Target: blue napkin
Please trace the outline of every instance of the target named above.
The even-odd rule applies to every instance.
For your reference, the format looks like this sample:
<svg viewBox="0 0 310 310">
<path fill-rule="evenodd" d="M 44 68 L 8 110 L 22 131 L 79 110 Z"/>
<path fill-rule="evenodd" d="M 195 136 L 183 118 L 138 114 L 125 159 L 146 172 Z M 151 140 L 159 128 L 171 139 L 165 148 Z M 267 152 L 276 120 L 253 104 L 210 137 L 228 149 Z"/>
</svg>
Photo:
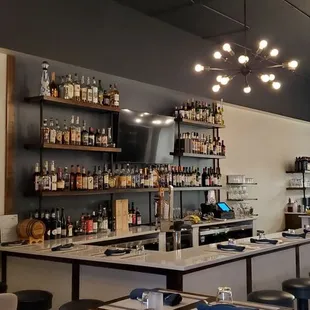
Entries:
<svg viewBox="0 0 310 310">
<path fill-rule="evenodd" d="M 168 293 L 163 293 L 163 301 L 164 305 L 171 306 L 175 306 L 181 303 L 182 299 L 182 297 L 180 294 L 170 293 L 166 292 Z M 142 294 L 147 291 L 157 291 L 155 290 L 144 288 L 138 288 L 133 290 L 132 290 L 129 296 L 131 300 L 132 299 L 135 299 L 142 298 Z"/>
<path fill-rule="evenodd" d="M 306 234 L 304 233 L 298 234 L 294 234 L 288 233 L 283 232 L 282 235 L 283 237 L 288 238 L 304 238 L 305 240 Z"/>
<path fill-rule="evenodd" d="M 243 246 L 231 245 L 227 245 L 217 244 L 217 249 L 222 250 L 228 250 L 233 251 L 240 252 L 244 251 L 245 247 Z"/>
<path fill-rule="evenodd" d="M 260 244 L 261 242 L 261 244 L 265 243 L 268 244 L 266 243 L 272 244 L 274 245 L 278 243 L 278 240 L 270 239 L 257 239 L 251 238 L 250 241 L 251 243 L 255 243 Z"/>
<path fill-rule="evenodd" d="M 229 304 L 223 304 L 209 305 L 203 302 L 199 302 L 196 306 L 197 310 L 255 310 L 255 308 L 250 308 L 237 306 Z"/>
</svg>

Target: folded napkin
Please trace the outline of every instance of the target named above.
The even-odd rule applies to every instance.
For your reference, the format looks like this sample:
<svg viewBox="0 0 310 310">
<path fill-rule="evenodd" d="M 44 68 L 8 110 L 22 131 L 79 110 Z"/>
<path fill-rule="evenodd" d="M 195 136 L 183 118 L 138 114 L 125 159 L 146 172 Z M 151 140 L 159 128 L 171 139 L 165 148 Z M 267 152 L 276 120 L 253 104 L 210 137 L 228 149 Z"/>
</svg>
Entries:
<svg viewBox="0 0 310 310">
<path fill-rule="evenodd" d="M 227 245 L 217 244 L 217 249 L 222 250 L 233 251 L 240 252 L 244 251 L 245 247 L 245 246 L 229 245 Z"/>
<path fill-rule="evenodd" d="M 305 238 L 306 236 L 306 234 L 304 233 L 299 234 L 295 234 L 287 233 L 283 232 L 282 235 L 283 237 L 288 238 Z"/>
<path fill-rule="evenodd" d="M 163 301 L 164 305 L 171 306 L 175 306 L 181 303 L 182 299 L 182 297 L 180 294 L 170 293 L 166 292 L 168 293 L 163 293 Z M 157 291 L 155 290 L 143 288 L 138 288 L 133 290 L 132 290 L 129 296 L 131 300 L 132 299 L 135 299 L 142 298 L 142 294 L 147 291 Z"/>
<path fill-rule="evenodd" d="M 131 250 L 129 249 L 108 249 L 103 253 L 107 256 L 117 256 L 126 254 L 130 253 Z"/>
<path fill-rule="evenodd" d="M 51 247 L 51 251 L 62 251 L 67 250 L 75 246 L 74 245 L 73 243 L 69 243 L 67 244 L 56 246 L 52 248 Z"/>
<path fill-rule="evenodd" d="M 237 306 L 229 304 L 224 304 L 224 303 L 213 305 L 209 305 L 204 302 L 199 302 L 196 306 L 197 310 L 255 310 L 255 308 L 252 308 Z"/>
<path fill-rule="evenodd" d="M 270 239 L 259 239 L 251 238 L 250 241 L 251 243 L 264 244 L 272 244 L 274 245 L 278 243 L 278 240 Z"/>
</svg>

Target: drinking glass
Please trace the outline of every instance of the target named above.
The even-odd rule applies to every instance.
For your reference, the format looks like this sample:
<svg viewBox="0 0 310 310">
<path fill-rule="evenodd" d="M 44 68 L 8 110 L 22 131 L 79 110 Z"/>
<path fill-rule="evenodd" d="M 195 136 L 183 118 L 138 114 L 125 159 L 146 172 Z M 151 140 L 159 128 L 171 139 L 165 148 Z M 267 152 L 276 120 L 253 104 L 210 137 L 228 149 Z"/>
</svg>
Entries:
<svg viewBox="0 0 310 310">
<path fill-rule="evenodd" d="M 230 287 L 218 287 L 217 295 L 216 298 L 216 302 L 219 303 L 225 303 L 232 304 L 233 302 L 232 291 Z"/>
<path fill-rule="evenodd" d="M 147 302 L 147 309 L 163 310 L 163 293 L 157 292 L 155 292 L 151 291 L 150 293 L 149 291 Z"/>
<path fill-rule="evenodd" d="M 148 300 L 148 296 L 150 292 L 148 291 L 144 291 L 142 294 L 141 298 L 137 298 L 137 299 L 141 304 L 141 308 L 144 309 L 145 309 L 145 306 L 143 305 L 147 304 Z"/>
</svg>

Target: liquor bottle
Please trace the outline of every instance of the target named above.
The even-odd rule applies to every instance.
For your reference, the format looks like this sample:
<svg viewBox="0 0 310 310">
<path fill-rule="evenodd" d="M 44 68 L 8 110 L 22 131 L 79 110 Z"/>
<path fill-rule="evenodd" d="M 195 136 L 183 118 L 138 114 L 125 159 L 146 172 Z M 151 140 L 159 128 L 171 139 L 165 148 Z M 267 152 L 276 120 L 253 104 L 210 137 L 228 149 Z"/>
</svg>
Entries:
<svg viewBox="0 0 310 310">
<path fill-rule="evenodd" d="M 131 227 L 132 227 L 132 214 L 130 206 L 130 204 L 128 204 L 128 226 Z"/>
<path fill-rule="evenodd" d="M 67 236 L 67 226 L 66 219 L 64 211 L 64 208 L 62 208 L 61 215 L 61 238 L 66 238 Z"/>
<path fill-rule="evenodd" d="M 65 183 L 64 188 L 66 190 L 70 190 L 70 176 L 68 172 L 68 168 L 66 167 L 64 167 L 64 175 L 63 173 L 64 185 Z"/>
<path fill-rule="evenodd" d="M 62 191 L 65 189 L 65 182 L 63 174 L 63 172 L 62 168 L 58 167 L 57 176 L 57 190 Z"/>
<path fill-rule="evenodd" d="M 45 211 L 44 223 L 46 227 L 44 238 L 45 240 L 49 240 L 51 236 L 51 228 L 50 215 L 49 211 Z"/>
<path fill-rule="evenodd" d="M 81 78 L 80 93 L 80 95 L 82 102 L 87 102 L 87 93 L 88 89 L 86 84 L 85 83 L 85 79 L 83 75 Z"/>
<path fill-rule="evenodd" d="M 94 189 L 93 184 L 93 176 L 92 176 L 90 171 L 88 171 L 87 182 L 87 186 L 88 190 L 92 190 Z"/>
<path fill-rule="evenodd" d="M 71 118 L 70 133 L 70 144 L 72 145 L 76 145 L 76 130 L 75 125 L 74 116 L 73 114 Z"/>
<path fill-rule="evenodd" d="M 97 219 L 98 223 L 98 232 L 102 232 L 103 230 L 103 224 L 102 209 L 102 205 L 99 205 L 98 208 L 98 213 L 97 211 L 98 215 Z"/>
<path fill-rule="evenodd" d="M 50 191 L 51 189 L 51 178 L 48 171 L 48 161 L 45 161 L 45 164 L 43 169 L 42 182 L 43 190 L 46 191 Z"/>
<path fill-rule="evenodd" d="M 129 164 L 127 164 L 126 170 L 125 174 L 126 172 L 126 188 L 130 188 L 132 187 L 131 184 L 132 186 L 131 182 L 132 180 L 131 176 L 131 172 Z"/>
<path fill-rule="evenodd" d="M 103 190 L 104 186 L 104 179 L 101 168 L 102 167 L 98 166 L 98 190 Z"/>
<path fill-rule="evenodd" d="M 93 188 L 94 190 L 98 190 L 98 175 L 96 170 L 96 166 L 94 166 L 93 177 Z"/>
<path fill-rule="evenodd" d="M 140 226 L 142 223 L 141 214 L 138 208 L 137 207 L 136 214 L 136 226 Z"/>
<path fill-rule="evenodd" d="M 109 187 L 109 174 L 107 169 L 107 165 L 105 163 L 104 167 L 103 176 L 103 187 L 104 189 L 108 189 Z"/>
<path fill-rule="evenodd" d="M 94 129 L 91 127 L 89 127 L 88 140 L 88 146 L 95 146 L 95 140 Z"/>
<path fill-rule="evenodd" d="M 35 191 L 40 191 L 41 189 L 41 181 L 40 170 L 39 163 L 36 163 L 35 166 L 35 170 L 33 176 L 34 183 L 34 187 Z"/>
<path fill-rule="evenodd" d="M 95 146 L 101 147 L 102 145 L 102 137 L 101 130 L 99 129 L 97 129 L 97 131 L 95 135 Z"/>
<path fill-rule="evenodd" d="M 56 238 L 58 238 L 56 239 L 61 238 L 61 223 L 60 212 L 59 208 L 56 208 L 56 232 L 57 230 Z"/>
<path fill-rule="evenodd" d="M 203 168 L 202 179 L 202 186 L 205 187 L 207 186 L 206 181 L 207 177 L 206 168 Z"/>
<path fill-rule="evenodd" d="M 43 122 L 43 126 L 41 128 L 41 142 L 44 143 L 49 143 L 50 141 L 50 130 L 47 123 L 47 119 L 44 119 Z"/>
<path fill-rule="evenodd" d="M 102 105 L 103 105 L 104 92 L 101 82 L 101 80 L 99 80 L 98 91 L 98 103 Z"/>
<path fill-rule="evenodd" d="M 96 77 L 93 77 L 92 86 L 92 90 L 93 102 L 94 104 L 98 104 L 98 89 L 97 84 L 95 78 Z"/>
<path fill-rule="evenodd" d="M 50 239 L 56 239 L 57 237 L 57 227 L 56 214 L 55 209 L 52 209 L 51 213 L 50 228 Z"/>
<path fill-rule="evenodd" d="M 92 217 L 88 214 L 87 213 L 86 220 L 86 234 L 93 234 L 93 221 Z"/>
<path fill-rule="evenodd" d="M 77 145 L 81 145 L 81 128 L 79 122 L 79 116 L 76 117 L 75 133 L 75 144 Z"/>
<path fill-rule="evenodd" d="M 102 130 L 101 143 L 102 147 L 107 147 L 108 145 L 108 138 L 105 132 L 105 130 L 103 127 Z"/>
<path fill-rule="evenodd" d="M 153 188 L 154 186 L 154 175 L 153 173 L 152 166 L 149 166 L 148 172 L 149 174 L 148 173 L 149 188 Z"/>
<path fill-rule="evenodd" d="M 67 123 L 65 118 L 64 122 L 63 137 L 63 144 L 68 145 L 70 144 L 70 132 L 67 126 Z"/>
<path fill-rule="evenodd" d="M 48 62 L 44 61 L 42 63 L 42 70 L 40 90 L 40 96 L 51 96 L 50 87 L 49 77 L 48 73 L 48 69 L 49 65 Z"/>
<path fill-rule="evenodd" d="M 145 181 L 143 169 L 141 169 L 139 170 L 140 180 L 140 188 L 144 188 L 145 186 Z"/>
<path fill-rule="evenodd" d="M 114 104 L 113 91 L 112 84 L 110 84 L 108 92 L 109 100 L 110 105 L 113 106 L 114 106 Z"/>
<path fill-rule="evenodd" d="M 107 91 L 108 90 L 104 90 L 103 97 L 103 104 L 107 106 L 110 106 L 110 97 Z"/>
<path fill-rule="evenodd" d="M 222 156 L 226 156 L 226 147 L 224 143 L 224 140 L 222 140 L 221 147 L 221 154 Z"/>
<path fill-rule="evenodd" d="M 72 100 L 74 97 L 74 86 L 72 80 L 71 74 L 68 74 L 67 85 L 67 98 L 64 99 L 68 99 Z"/>
<path fill-rule="evenodd" d="M 83 190 L 87 190 L 88 188 L 88 178 L 87 176 L 85 167 L 82 167 L 82 188 Z"/>
<path fill-rule="evenodd" d="M 91 78 L 87 77 L 87 102 L 92 103 L 93 101 L 93 92 L 92 88 L 90 84 L 90 79 Z"/>
<path fill-rule="evenodd" d="M 107 146 L 110 147 L 114 147 L 114 144 L 112 138 L 112 129 L 110 126 L 107 130 Z"/>
<path fill-rule="evenodd" d="M 65 95 L 65 91 L 64 87 L 65 81 L 65 77 L 63 76 L 62 75 L 61 80 L 58 88 L 59 90 L 59 97 L 64 99 Z"/>
<path fill-rule="evenodd" d="M 85 146 L 88 146 L 89 140 L 89 134 L 87 130 L 86 129 L 86 123 L 84 119 L 83 124 L 81 135 L 81 144 Z"/>
<path fill-rule="evenodd" d="M 148 168 L 145 168 L 144 171 L 144 188 L 149 188 L 149 177 Z"/>
<path fill-rule="evenodd" d="M 102 226 L 103 226 L 103 230 L 107 231 L 109 228 L 109 222 L 108 215 L 106 207 L 103 207 L 102 212 L 103 221 Z"/>
<path fill-rule="evenodd" d="M 137 224 L 136 219 L 136 214 L 134 206 L 134 202 L 133 201 L 131 206 L 132 220 L 132 226 L 136 226 L 136 222 Z"/>
<path fill-rule="evenodd" d="M 120 171 L 119 180 L 119 188 L 126 188 L 127 184 L 127 180 L 125 168 L 122 166 Z"/>
<path fill-rule="evenodd" d="M 110 96 L 110 100 L 111 102 L 111 98 L 112 96 L 112 100 L 111 105 L 117 107 L 119 107 L 119 92 L 117 88 L 117 86 L 115 83 L 112 91 L 112 95 Z"/>
<path fill-rule="evenodd" d="M 92 215 L 93 227 L 93 233 L 96 234 L 98 233 L 98 218 L 96 214 L 96 211 L 93 211 Z"/>
<path fill-rule="evenodd" d="M 50 118 L 49 131 L 49 143 L 51 143 L 55 144 L 56 142 L 56 129 L 54 127 L 54 123 L 53 118 Z"/>
<path fill-rule="evenodd" d="M 76 101 L 80 101 L 81 99 L 81 86 L 79 82 L 77 73 L 75 73 L 74 78 L 73 84 L 74 90 L 74 100 Z"/>
<path fill-rule="evenodd" d="M 72 237 L 73 235 L 73 224 L 72 224 L 70 216 L 67 217 L 66 225 L 66 229 L 67 237 Z"/>
<path fill-rule="evenodd" d="M 76 190 L 76 183 L 75 176 L 76 176 L 75 172 L 74 165 L 71 165 L 70 180 L 70 189 L 71 191 Z"/>
<path fill-rule="evenodd" d="M 51 95 L 52 97 L 56 97 L 57 98 L 59 94 L 58 92 L 58 88 L 56 83 L 55 80 L 55 72 L 52 72 L 51 75 L 50 89 Z"/>
<path fill-rule="evenodd" d="M 111 227 L 111 231 L 116 231 L 116 219 L 115 215 L 112 219 Z"/>
<path fill-rule="evenodd" d="M 55 119 L 56 136 L 55 142 L 58 144 L 62 144 L 63 142 L 63 133 L 61 129 L 60 128 L 59 122 L 58 119 Z"/>
<path fill-rule="evenodd" d="M 202 179 L 201 175 L 199 171 L 199 168 L 197 168 L 196 177 L 196 185 L 197 187 L 201 187 L 202 185 Z"/>
<path fill-rule="evenodd" d="M 39 213 L 38 209 L 36 209 L 34 215 L 34 219 L 39 220 Z"/>
<path fill-rule="evenodd" d="M 82 190 L 83 188 L 82 176 L 80 167 L 78 164 L 77 167 L 75 177 L 75 189 L 78 190 Z"/>
<path fill-rule="evenodd" d="M 134 175 L 135 176 L 134 178 L 135 186 L 133 187 L 137 188 L 140 188 L 141 186 L 141 180 L 139 171 L 137 166 L 135 166 Z"/>
</svg>

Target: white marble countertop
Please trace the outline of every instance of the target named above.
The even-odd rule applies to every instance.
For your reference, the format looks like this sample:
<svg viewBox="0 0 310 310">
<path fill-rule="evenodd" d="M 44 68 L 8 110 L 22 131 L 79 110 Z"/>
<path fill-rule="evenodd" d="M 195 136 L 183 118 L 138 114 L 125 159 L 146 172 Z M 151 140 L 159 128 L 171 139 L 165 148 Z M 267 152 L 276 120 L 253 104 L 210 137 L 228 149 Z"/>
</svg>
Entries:
<svg viewBox="0 0 310 310">
<path fill-rule="evenodd" d="M 285 248 L 293 245 L 306 243 L 310 241 L 310 236 L 305 239 L 291 239 L 283 238 L 281 233 L 276 233 L 265 236 L 271 238 L 279 240 L 277 245 L 250 244 L 250 238 L 236 240 L 238 245 L 242 245 L 246 247 L 245 251 L 241 252 L 225 252 L 217 249 L 216 244 L 214 244 L 170 252 L 145 251 L 142 253 L 134 252 L 121 256 L 105 256 L 104 251 L 108 248 L 104 246 L 85 245 L 74 242 L 75 246 L 69 250 L 59 252 L 51 251 L 51 247 L 58 245 L 67 243 L 71 239 L 45 241 L 44 244 L 19 246 L 0 247 L 0 251 L 4 251 L 17 253 L 53 257 L 57 258 L 72 259 L 97 262 L 102 262 L 114 264 L 120 264 L 182 271 L 191 270 L 200 267 L 211 265 L 220 262 L 232 260 L 245 257 L 254 254 L 268 252 L 276 248 Z"/>
</svg>

